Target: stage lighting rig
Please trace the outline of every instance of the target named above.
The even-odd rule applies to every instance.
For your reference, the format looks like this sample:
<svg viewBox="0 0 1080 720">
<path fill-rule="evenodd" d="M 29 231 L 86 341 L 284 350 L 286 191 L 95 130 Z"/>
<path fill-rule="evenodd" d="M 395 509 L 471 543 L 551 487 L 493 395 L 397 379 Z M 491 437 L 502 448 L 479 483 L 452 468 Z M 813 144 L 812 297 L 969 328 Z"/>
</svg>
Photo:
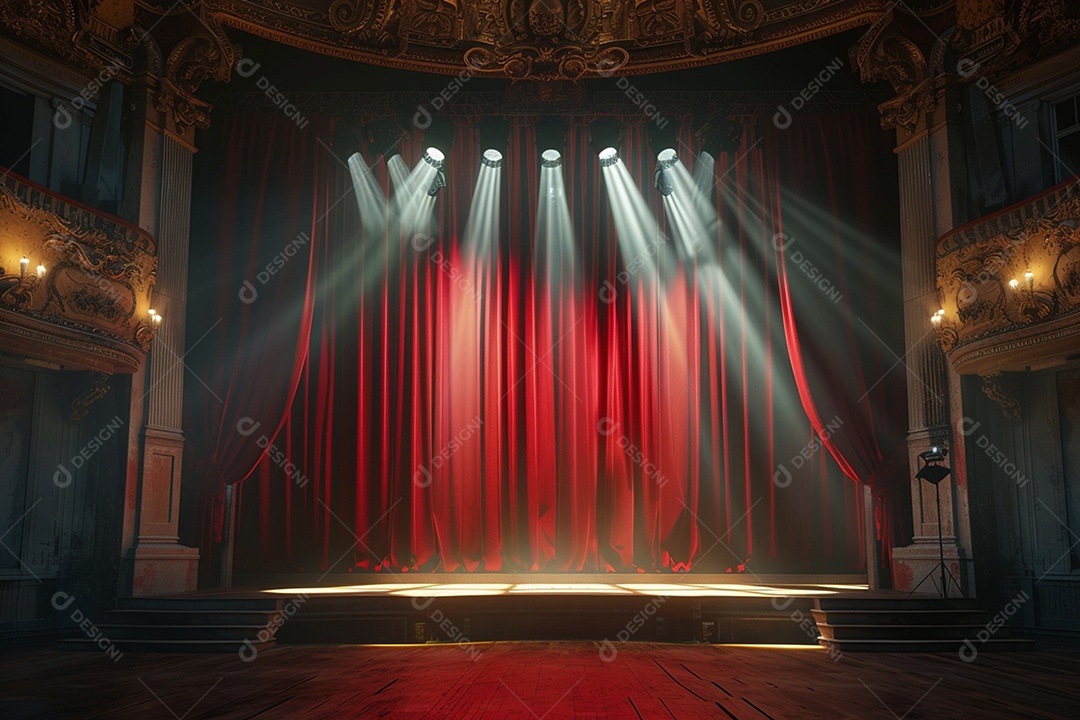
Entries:
<svg viewBox="0 0 1080 720">
<path fill-rule="evenodd" d="M 599 161 L 602 168 L 610 167 L 616 165 L 619 161 L 619 156 L 617 150 L 613 147 L 608 147 L 600 151 L 599 156 Z"/>
<path fill-rule="evenodd" d="M 430 124 L 424 131 L 424 141 L 428 148 L 436 148 L 444 154 L 449 152 L 453 145 L 454 141 L 454 124 L 449 118 L 441 116 L 432 117 Z"/>
<path fill-rule="evenodd" d="M 484 117 L 477 125 L 480 147 L 484 150 L 495 150 L 501 154 L 505 152 L 508 145 L 510 129 L 509 123 L 503 117 Z"/>
<path fill-rule="evenodd" d="M 654 153 L 659 154 L 669 149 L 675 150 L 678 146 L 678 131 L 679 125 L 677 121 L 669 121 L 661 127 L 654 123 L 648 124 L 647 134 L 649 146 Z"/>
<path fill-rule="evenodd" d="M 562 160 L 561 153 L 557 150 L 549 148 L 541 153 L 542 167 L 547 168 L 559 168 L 562 164 Z"/>
<path fill-rule="evenodd" d="M 370 156 L 383 155 L 386 159 L 400 153 L 400 144 L 406 133 L 394 118 L 385 118 L 365 125 L 363 129 L 367 142 Z"/>
<path fill-rule="evenodd" d="M 675 150 L 670 147 L 661 151 L 657 157 L 657 162 L 654 179 L 654 185 L 664 198 L 669 196 L 675 191 L 673 180 L 666 171 L 678 163 L 678 158 Z"/>
<path fill-rule="evenodd" d="M 963 592 L 951 571 L 947 567 L 944 561 L 943 529 L 941 515 L 940 483 L 951 473 L 951 468 L 942 464 L 949 453 L 947 448 L 942 445 L 934 445 L 928 450 L 920 453 L 919 457 L 923 465 L 915 475 L 916 479 L 928 482 L 934 486 L 937 512 L 937 521 L 939 548 L 939 563 L 927 573 L 919 583 L 914 586 L 909 595 L 914 594 L 935 572 L 939 573 L 939 591 L 943 598 L 948 598 L 948 583 L 952 582 L 962 597 Z"/>
<path fill-rule="evenodd" d="M 737 153 L 742 144 L 743 130 L 742 124 L 727 118 L 719 116 L 712 116 L 696 134 L 702 141 L 702 149 L 714 158 L 718 158 L 723 153 Z"/>
<path fill-rule="evenodd" d="M 503 157 L 502 153 L 494 149 L 488 149 L 483 152 L 481 162 L 483 166 L 495 169 L 500 168 L 503 163 Z"/>
<path fill-rule="evenodd" d="M 602 117 L 592 122 L 589 127 L 590 142 L 593 148 L 601 157 L 602 164 L 609 150 L 615 154 L 617 162 L 617 152 L 621 143 L 621 123 L 613 117 Z"/>
<path fill-rule="evenodd" d="M 539 119 L 535 126 L 535 135 L 537 148 L 545 159 L 548 151 L 553 151 L 559 158 L 565 148 L 568 123 L 558 117 L 552 116 L 544 116 Z"/>
</svg>

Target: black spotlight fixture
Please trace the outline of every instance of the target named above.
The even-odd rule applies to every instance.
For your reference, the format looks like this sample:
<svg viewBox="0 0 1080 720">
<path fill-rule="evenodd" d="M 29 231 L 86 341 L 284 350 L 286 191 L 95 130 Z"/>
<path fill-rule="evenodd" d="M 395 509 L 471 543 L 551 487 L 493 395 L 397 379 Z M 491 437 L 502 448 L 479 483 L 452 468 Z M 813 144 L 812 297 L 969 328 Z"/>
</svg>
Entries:
<svg viewBox="0 0 1080 720">
<path fill-rule="evenodd" d="M 509 140 L 510 126 L 509 122 L 502 117 L 490 116 L 482 119 L 477 125 L 477 132 L 481 149 L 486 150 L 492 149 L 504 153 L 508 145 Z"/>
<path fill-rule="evenodd" d="M 439 191 L 447 186 L 446 177 L 441 165 L 437 171 L 427 192 L 428 195 L 433 197 L 437 195 Z"/>
<path fill-rule="evenodd" d="M 711 116 L 704 126 L 696 134 L 702 139 L 702 149 L 716 159 L 723 153 L 737 153 L 742 144 L 743 130 L 742 124 L 721 116 Z"/>
<path fill-rule="evenodd" d="M 963 592 L 955 578 L 944 562 L 943 528 L 941 518 L 940 483 L 951 473 L 951 469 L 943 463 L 949 451 L 942 445 L 933 445 L 930 449 L 918 455 L 923 465 L 914 477 L 934 485 L 936 499 L 939 554 L 939 563 L 927 573 L 911 591 L 909 595 L 913 594 L 929 579 L 937 572 L 939 576 L 939 588 L 942 598 L 948 598 L 949 582 L 953 584 L 962 597 Z"/>
<path fill-rule="evenodd" d="M 550 148 L 541 152 L 542 167 L 547 168 L 559 168 L 562 164 L 562 158 L 561 153 L 557 150 Z"/>
<path fill-rule="evenodd" d="M 400 153 L 400 144 L 406 133 L 395 118 L 386 118 L 364 125 L 364 131 L 368 146 L 369 154 L 373 157 L 377 155 L 383 155 L 385 159 Z"/>
<path fill-rule="evenodd" d="M 440 151 L 444 155 L 450 151 L 454 141 L 454 123 L 449 118 L 442 116 L 437 116 L 432 118 L 429 125 L 424 131 L 424 146 L 427 148 L 435 148 Z M 443 158 L 437 158 L 441 161 Z"/>
<path fill-rule="evenodd" d="M 668 197 L 676 190 L 670 173 L 666 172 L 679 162 L 676 152 L 673 148 L 669 147 L 660 151 L 657 157 L 657 162 L 654 179 L 654 185 L 663 197 Z"/>
<path fill-rule="evenodd" d="M 565 149 L 568 124 L 559 117 L 551 116 L 544 116 L 539 119 L 535 126 L 535 139 L 537 148 L 540 153 L 544 163 L 551 161 L 558 161 L 561 165 L 561 156 Z M 545 165 L 545 167 L 557 167 L 558 165 Z"/>
<path fill-rule="evenodd" d="M 615 164 L 618 160 L 618 151 L 621 141 L 621 124 L 617 119 L 609 117 L 602 117 L 592 122 L 589 127 L 590 142 L 594 150 L 600 157 L 601 163 L 604 167 Z"/>
<path fill-rule="evenodd" d="M 679 126 L 677 121 L 668 121 L 662 128 L 655 123 L 650 123 L 647 130 L 648 143 L 653 153 L 658 155 L 668 149 L 677 150 L 678 146 L 678 130 Z"/>
</svg>

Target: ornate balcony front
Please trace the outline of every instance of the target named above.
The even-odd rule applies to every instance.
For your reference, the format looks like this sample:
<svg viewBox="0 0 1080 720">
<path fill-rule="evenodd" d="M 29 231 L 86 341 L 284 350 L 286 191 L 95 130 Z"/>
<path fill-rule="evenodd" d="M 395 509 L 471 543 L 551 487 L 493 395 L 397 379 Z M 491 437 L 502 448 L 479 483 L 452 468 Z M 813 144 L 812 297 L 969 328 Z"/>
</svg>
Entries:
<svg viewBox="0 0 1080 720">
<path fill-rule="evenodd" d="M 999 372 L 1042 368 L 1062 363 L 1080 351 L 1080 179 L 1074 178 L 1026 201 L 951 232 L 939 241 L 937 255 L 938 285 L 943 297 L 942 310 L 932 321 L 954 370 L 964 374 L 992 375 Z"/>
<path fill-rule="evenodd" d="M 60 367 L 114 373 L 132 373 L 140 366 L 152 339 L 155 320 L 150 310 L 156 270 L 157 248 L 151 235 L 138 227 L 79 204 L 1 168 L 3 176 L 0 186 L 0 349 Z"/>
</svg>

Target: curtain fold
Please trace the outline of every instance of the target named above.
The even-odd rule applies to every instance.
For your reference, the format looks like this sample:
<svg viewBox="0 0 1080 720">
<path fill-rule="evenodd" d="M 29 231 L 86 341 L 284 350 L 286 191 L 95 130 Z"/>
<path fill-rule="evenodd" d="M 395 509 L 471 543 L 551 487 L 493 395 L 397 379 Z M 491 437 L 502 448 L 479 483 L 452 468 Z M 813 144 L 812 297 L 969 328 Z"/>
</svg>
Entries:
<svg viewBox="0 0 1080 720">
<path fill-rule="evenodd" d="M 215 576 L 218 559 L 211 550 L 221 539 L 226 485 L 244 481 L 268 451 L 282 473 L 295 476 L 303 473 L 275 449 L 306 364 L 321 259 L 330 225 L 318 219 L 332 212 L 340 196 L 332 193 L 335 186 L 348 187 L 316 139 L 330 134 L 328 120 L 312 117 L 310 132 L 303 131 L 287 118 L 267 115 L 223 116 L 201 147 L 201 153 L 212 158 L 213 168 L 200 175 L 194 185 L 189 272 L 188 350 L 183 359 L 185 374 L 184 428 L 185 432 L 185 540 L 203 549 L 200 576 L 205 581 Z"/>
<path fill-rule="evenodd" d="M 194 527 L 207 558 L 217 539 L 208 509 L 221 483 L 244 483 L 235 559 L 238 574 L 446 571 L 857 572 L 864 567 L 860 487 L 844 478 L 852 453 L 813 452 L 788 487 L 774 481 L 778 467 L 803 454 L 823 423 L 809 419 L 801 398 L 809 371 L 791 363 L 808 355 L 806 337 L 794 331 L 791 282 L 776 257 L 773 237 L 788 203 L 776 174 L 794 156 L 795 134 L 778 144 L 746 125 L 743 151 L 717 158 L 707 194 L 718 214 L 701 254 L 646 273 L 616 237 L 615 218 L 628 207 L 612 199 L 588 139 L 588 118 L 572 118 L 562 165 L 572 238 L 562 255 L 536 240 L 540 172 L 531 118 L 515 120 L 501 175 L 489 246 L 481 249 L 466 238 L 482 151 L 469 124 L 458 125 L 445 170 L 449 183 L 435 201 L 430 241 L 379 231 L 360 221 L 343 155 L 306 134 L 265 135 L 277 120 L 239 111 L 215 122 L 204 145 L 221 156 L 199 166 L 205 183 L 221 158 L 229 170 L 197 204 L 200 274 L 193 263 L 191 340 L 224 317 L 188 362 L 225 403 L 188 377 L 188 477 L 205 487 Z M 651 188 L 656 154 L 647 147 L 645 118 L 626 118 L 621 158 L 640 193 L 638 204 L 667 226 L 661 197 Z M 306 228 L 313 242 L 279 270 L 251 305 L 236 300 L 243 278 L 275 257 L 292 227 Z M 799 153 L 858 151 L 870 156 L 879 139 L 867 134 L 854 139 L 806 135 Z M 691 172 L 699 163 L 696 138 L 683 130 L 678 155 Z M 419 161 L 425 143 L 417 132 L 398 148 L 409 167 Z M 839 212 L 850 211 L 858 185 L 849 177 L 836 188 Z M 378 186 L 388 193 L 392 182 L 384 159 L 365 157 Z M 235 424 L 247 416 L 263 424 L 251 437 L 238 436 Z M 844 233 L 829 231 L 820 241 L 841 256 Z M 808 166 L 799 177 L 808 183 L 829 180 Z M 808 116 L 803 121 L 818 129 L 838 119 Z M 842 431 L 877 434 L 852 420 Z M 895 456 L 879 441 L 881 463 Z M 255 442 L 264 432 L 275 453 Z M 868 200 L 889 207 L 886 194 Z"/>
<path fill-rule="evenodd" d="M 910 539 L 911 527 L 909 470 L 904 436 L 907 425 L 903 331 L 899 256 L 894 252 L 899 225 L 894 211 L 885 213 L 884 198 L 896 196 L 897 186 L 887 175 L 867 172 L 890 163 L 886 147 L 871 140 L 877 131 L 875 118 L 868 114 L 835 118 L 828 122 L 800 122 L 785 130 L 770 129 L 766 142 L 773 147 L 773 162 L 770 173 L 779 186 L 775 246 L 785 341 L 802 406 L 820 441 L 847 477 L 870 487 L 873 495 L 879 568 L 888 582 L 892 548 Z M 850 151 L 841 155 L 828 150 L 846 145 Z"/>
</svg>

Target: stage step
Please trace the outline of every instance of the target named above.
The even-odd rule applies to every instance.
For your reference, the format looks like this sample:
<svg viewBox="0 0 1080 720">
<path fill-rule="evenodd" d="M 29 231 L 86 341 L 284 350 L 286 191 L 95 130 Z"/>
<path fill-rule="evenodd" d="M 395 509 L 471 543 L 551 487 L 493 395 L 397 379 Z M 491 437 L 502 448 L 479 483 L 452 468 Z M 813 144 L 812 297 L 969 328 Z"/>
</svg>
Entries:
<svg viewBox="0 0 1080 720">
<path fill-rule="evenodd" d="M 122 598 L 117 601 L 118 609 L 108 612 L 97 627 L 101 634 L 92 638 L 78 637 L 61 640 L 57 647 L 66 650 L 102 650 L 107 645 L 121 652 L 220 653 L 238 653 L 243 649 L 246 656 L 274 646 L 276 639 L 268 629 L 281 610 L 282 601 L 278 599 L 161 597 L 157 598 Z"/>
<path fill-rule="evenodd" d="M 831 651 L 856 652 L 958 652 L 965 647 L 965 657 L 974 657 L 974 651 L 1030 648 L 1031 641 L 1012 639 L 1005 627 L 997 628 L 991 637 L 984 641 L 979 640 L 978 634 L 985 631 L 992 618 L 989 613 L 978 608 L 975 599 L 958 598 L 950 599 L 931 598 L 895 599 L 822 598 L 815 600 L 812 612 L 820 634 L 817 642 Z"/>
</svg>

